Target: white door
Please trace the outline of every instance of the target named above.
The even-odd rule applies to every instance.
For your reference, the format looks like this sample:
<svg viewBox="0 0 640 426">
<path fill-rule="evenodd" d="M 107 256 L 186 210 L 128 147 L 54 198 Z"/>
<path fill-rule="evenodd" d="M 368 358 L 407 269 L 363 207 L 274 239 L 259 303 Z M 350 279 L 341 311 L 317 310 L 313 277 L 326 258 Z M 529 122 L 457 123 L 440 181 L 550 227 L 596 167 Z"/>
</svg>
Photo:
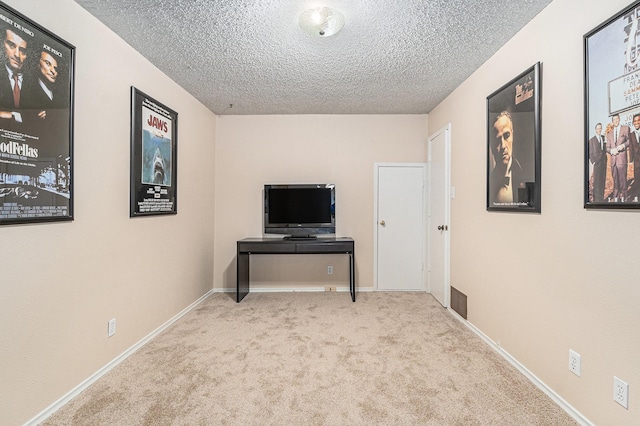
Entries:
<svg viewBox="0 0 640 426">
<path fill-rule="evenodd" d="M 450 285 L 449 275 L 450 271 L 449 244 L 450 200 L 452 196 L 450 181 L 450 124 L 428 138 L 429 166 L 429 193 L 428 212 L 429 216 L 428 235 L 429 246 L 428 277 L 429 292 L 445 307 L 449 307 Z"/>
<path fill-rule="evenodd" d="M 426 241 L 425 222 L 426 222 L 425 199 L 426 164 L 420 163 L 410 164 L 376 164 L 375 236 L 374 243 L 374 258 L 376 286 L 377 290 L 426 290 L 424 269 Z"/>
</svg>

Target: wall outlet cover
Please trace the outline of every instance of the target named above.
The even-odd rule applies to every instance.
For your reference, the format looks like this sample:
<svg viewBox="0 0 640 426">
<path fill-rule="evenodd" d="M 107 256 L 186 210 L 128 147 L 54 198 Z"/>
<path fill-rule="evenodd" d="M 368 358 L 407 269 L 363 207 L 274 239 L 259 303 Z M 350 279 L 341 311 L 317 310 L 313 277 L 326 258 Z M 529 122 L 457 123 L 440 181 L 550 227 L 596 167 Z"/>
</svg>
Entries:
<svg viewBox="0 0 640 426">
<path fill-rule="evenodd" d="M 614 376 L 613 393 L 613 398 L 615 402 L 616 402 L 628 410 L 628 405 L 629 385 L 625 382 L 617 377 Z"/>
<path fill-rule="evenodd" d="M 108 337 L 109 337 L 113 336 L 116 332 L 116 319 L 114 318 L 109 321 L 108 322 Z"/>
<path fill-rule="evenodd" d="M 574 351 L 570 349 L 569 352 L 569 370 L 579 377 L 581 376 L 581 355 Z"/>
</svg>

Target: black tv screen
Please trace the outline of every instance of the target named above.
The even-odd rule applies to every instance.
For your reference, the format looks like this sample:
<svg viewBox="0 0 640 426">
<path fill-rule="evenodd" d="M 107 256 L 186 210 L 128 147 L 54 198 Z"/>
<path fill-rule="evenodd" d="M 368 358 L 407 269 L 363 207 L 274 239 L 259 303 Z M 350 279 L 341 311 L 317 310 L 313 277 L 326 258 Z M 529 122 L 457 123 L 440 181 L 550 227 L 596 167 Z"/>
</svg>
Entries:
<svg viewBox="0 0 640 426">
<path fill-rule="evenodd" d="M 296 237 L 312 237 L 317 234 L 330 234 L 335 233 L 335 186 L 331 184 L 291 184 L 287 185 L 264 185 L 264 234 L 284 234 Z"/>
</svg>

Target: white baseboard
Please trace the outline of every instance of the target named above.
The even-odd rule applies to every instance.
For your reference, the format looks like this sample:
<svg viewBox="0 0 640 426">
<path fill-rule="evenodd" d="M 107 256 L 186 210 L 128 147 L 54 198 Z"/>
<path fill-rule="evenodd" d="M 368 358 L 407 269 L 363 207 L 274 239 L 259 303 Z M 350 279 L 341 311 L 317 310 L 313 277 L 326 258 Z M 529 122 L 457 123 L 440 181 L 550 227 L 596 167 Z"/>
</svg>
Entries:
<svg viewBox="0 0 640 426">
<path fill-rule="evenodd" d="M 33 418 L 25 423 L 25 426 L 35 426 L 44 421 L 76 396 L 86 389 L 100 378 L 111 370 L 150 341 L 193 309 L 213 293 L 213 290 L 210 290 L 186 308 L 132 346 L 120 355 L 114 359 L 66 394 L 52 404 Z"/>
<path fill-rule="evenodd" d="M 251 288 L 249 292 L 253 293 L 285 292 L 326 292 L 324 285 L 323 287 L 267 287 Z M 218 293 L 235 293 L 237 288 L 233 287 L 234 288 L 217 288 L 213 289 L 213 292 Z M 356 288 L 356 294 L 362 292 L 370 292 L 375 290 L 371 287 L 365 288 Z M 335 287 L 337 292 L 349 292 L 350 290 L 348 286 Z"/>
<path fill-rule="evenodd" d="M 584 426 L 593 426 L 595 425 L 565 400 L 522 364 L 515 358 L 476 327 L 468 321 L 463 318 L 456 312 L 448 307 L 449 312 L 483 340 L 493 349 L 516 368 L 536 386 L 548 396 L 559 406 L 563 409 L 573 418 L 579 423 Z"/>
</svg>

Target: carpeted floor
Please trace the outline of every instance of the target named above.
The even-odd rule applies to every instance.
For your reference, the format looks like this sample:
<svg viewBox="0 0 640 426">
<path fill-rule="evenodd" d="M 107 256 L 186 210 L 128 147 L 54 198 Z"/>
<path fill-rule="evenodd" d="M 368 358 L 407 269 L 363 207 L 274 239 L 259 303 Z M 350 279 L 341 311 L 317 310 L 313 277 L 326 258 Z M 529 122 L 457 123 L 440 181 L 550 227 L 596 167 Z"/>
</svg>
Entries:
<svg viewBox="0 0 640 426">
<path fill-rule="evenodd" d="M 359 293 L 357 303 L 352 303 L 348 293 L 251 293 L 238 305 L 229 294 L 214 294 L 170 328 L 131 356 L 48 419 L 43 425 L 424 425 L 576 425 L 573 419 L 426 293 L 383 292 Z"/>
</svg>

